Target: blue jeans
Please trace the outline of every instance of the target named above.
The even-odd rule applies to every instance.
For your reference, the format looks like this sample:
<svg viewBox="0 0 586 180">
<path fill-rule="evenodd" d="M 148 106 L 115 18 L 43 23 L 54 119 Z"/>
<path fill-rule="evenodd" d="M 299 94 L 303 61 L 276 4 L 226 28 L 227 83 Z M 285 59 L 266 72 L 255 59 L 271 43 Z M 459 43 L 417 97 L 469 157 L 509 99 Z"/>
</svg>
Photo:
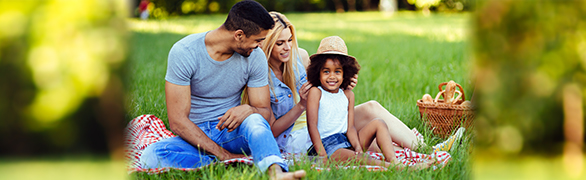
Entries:
<svg viewBox="0 0 586 180">
<path fill-rule="evenodd" d="M 330 157 L 336 150 L 340 149 L 345 148 L 345 149 L 352 148 L 352 146 L 349 142 L 345 133 L 338 133 L 329 136 L 322 139 L 321 140 L 328 157 Z M 314 147 L 312 146 L 308 152 L 309 155 L 318 155 Z"/>
<path fill-rule="evenodd" d="M 281 157 L 279 149 L 271 131 L 267 121 L 259 114 L 252 114 L 243 121 L 241 125 L 232 132 L 228 132 L 227 128 L 221 131 L 215 128 L 219 121 L 210 121 L 197 124 L 206 135 L 220 146 L 230 152 L 236 154 L 243 154 L 252 155 L 255 165 L 264 173 L 270 165 L 277 164 L 282 167 L 284 171 L 288 171 L 288 167 Z M 142 153 L 140 160 L 143 168 L 159 168 L 163 167 L 184 168 L 195 168 L 207 165 L 219 161 L 214 155 L 208 154 L 194 146 L 177 136 L 159 141 L 146 147 Z"/>
</svg>

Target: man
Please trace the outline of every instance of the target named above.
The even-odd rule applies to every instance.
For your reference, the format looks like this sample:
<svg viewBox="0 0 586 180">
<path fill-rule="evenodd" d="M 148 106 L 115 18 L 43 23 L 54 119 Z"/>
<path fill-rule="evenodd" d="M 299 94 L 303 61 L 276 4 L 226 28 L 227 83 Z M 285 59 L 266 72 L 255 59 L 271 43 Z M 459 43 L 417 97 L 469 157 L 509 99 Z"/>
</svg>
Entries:
<svg viewBox="0 0 586 180">
<path fill-rule="evenodd" d="M 167 108 L 170 128 L 178 137 L 166 139 L 150 145 L 144 150 L 140 159 L 146 168 L 168 167 L 187 168 L 204 166 L 216 160 L 224 160 L 252 155 L 256 166 L 263 172 L 267 171 L 275 179 L 292 179 L 304 177 L 306 172 L 302 170 L 287 174 L 288 167 L 282 158 L 267 121 L 271 114 L 267 72 L 268 66 L 266 58 L 259 46 L 268 32 L 274 25 L 274 20 L 258 2 L 246 0 L 237 3 L 232 7 L 224 24 L 215 30 L 187 36 L 174 44 L 169 53 L 165 89 Z M 240 97 L 244 86 L 248 86 L 249 105 L 240 105 Z"/>
</svg>

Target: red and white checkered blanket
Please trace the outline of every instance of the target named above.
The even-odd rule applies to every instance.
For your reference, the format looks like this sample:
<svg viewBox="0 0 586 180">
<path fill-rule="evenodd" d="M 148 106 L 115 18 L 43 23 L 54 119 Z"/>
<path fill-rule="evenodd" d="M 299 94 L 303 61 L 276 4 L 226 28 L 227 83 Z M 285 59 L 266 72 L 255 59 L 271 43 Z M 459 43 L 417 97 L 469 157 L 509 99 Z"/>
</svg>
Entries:
<svg viewBox="0 0 586 180">
<path fill-rule="evenodd" d="M 155 168 L 151 169 L 141 168 L 139 160 L 143 150 L 149 145 L 166 138 L 175 137 L 173 133 L 167 130 L 162 120 L 152 115 L 141 115 L 129 122 L 126 128 L 125 142 L 126 148 L 126 156 L 128 163 L 128 173 L 137 172 L 146 172 L 152 174 L 156 174 L 168 171 L 172 169 L 184 171 L 195 171 L 214 164 L 212 164 L 196 168 Z M 395 155 L 400 162 L 408 166 L 413 166 L 417 164 L 432 161 L 436 161 L 432 167 L 435 169 L 445 166 L 451 158 L 449 153 L 441 151 L 429 155 L 415 152 L 405 147 L 404 150 L 399 150 L 395 151 Z M 241 158 L 231 159 L 219 162 L 217 163 L 223 163 L 226 165 L 236 163 L 241 163 L 249 165 L 253 165 L 252 157 Z M 361 168 L 365 168 L 371 171 L 384 171 L 388 168 L 380 166 L 363 165 L 361 166 L 339 166 L 338 168 L 348 169 Z M 294 161 L 302 155 L 297 154 L 282 154 L 286 161 Z M 372 157 L 378 159 L 384 159 L 382 153 L 369 152 L 367 152 Z M 415 129 L 412 130 L 422 142 L 424 137 Z M 330 170 L 317 167 L 313 168 L 319 171 L 324 170 Z"/>
</svg>

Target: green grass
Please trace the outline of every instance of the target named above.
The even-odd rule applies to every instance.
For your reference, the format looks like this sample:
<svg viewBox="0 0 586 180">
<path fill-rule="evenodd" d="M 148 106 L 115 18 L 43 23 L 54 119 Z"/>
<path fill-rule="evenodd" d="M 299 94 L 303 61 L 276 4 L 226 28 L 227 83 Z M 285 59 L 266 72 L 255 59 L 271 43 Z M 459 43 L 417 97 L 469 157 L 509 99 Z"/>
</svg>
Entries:
<svg viewBox="0 0 586 180">
<path fill-rule="evenodd" d="M 36 180 L 40 179 L 49 180 L 77 180 L 81 179 L 88 180 L 100 180 L 107 179 L 111 180 L 128 179 L 125 170 L 125 165 L 124 161 L 118 160 L 112 160 L 108 157 L 93 155 L 69 155 L 65 156 L 37 157 L 4 157 L 0 158 L 0 179 Z"/>
<path fill-rule="evenodd" d="M 362 68 L 360 72 L 358 85 L 354 90 L 357 104 L 372 100 L 376 100 L 411 128 L 415 127 L 426 137 L 426 144 L 433 144 L 442 141 L 425 128 L 419 117 L 419 113 L 415 102 L 427 93 L 435 97 L 438 92 L 437 84 L 453 80 L 462 85 L 467 99 L 471 98 L 473 87 L 470 77 L 471 61 L 469 57 L 469 46 L 468 33 L 471 14 L 436 14 L 426 17 L 416 12 L 400 12 L 388 18 L 377 12 L 336 14 L 332 13 L 285 14 L 296 27 L 300 47 L 304 48 L 311 54 L 315 53 L 321 39 L 327 36 L 338 35 L 344 39 L 349 49 L 349 53 L 357 58 Z M 131 55 L 126 83 L 128 120 L 143 114 L 153 114 L 167 122 L 164 91 L 164 80 L 168 51 L 175 42 L 188 34 L 202 32 L 216 28 L 224 21 L 226 15 L 207 15 L 145 21 L 129 20 L 133 37 L 131 43 Z M 429 179 L 433 178 L 448 179 L 467 179 L 471 177 L 469 143 L 465 143 L 461 149 L 451 153 L 453 158 L 447 166 L 440 170 L 369 172 L 363 169 L 357 170 L 337 170 L 317 172 L 311 169 L 307 163 L 296 165 L 291 168 L 308 170 L 308 179 L 353 179 L 357 178 L 380 179 Z M 225 177 L 231 179 L 255 179 L 267 177 L 257 173 L 255 167 L 226 167 L 218 165 L 195 172 L 186 172 L 174 171 L 157 175 L 149 175 L 145 173 L 135 173 L 131 176 L 140 179 L 173 179 L 186 178 L 219 179 Z M 469 131 L 465 137 L 471 137 Z M 427 148 L 423 153 L 430 153 Z"/>
</svg>

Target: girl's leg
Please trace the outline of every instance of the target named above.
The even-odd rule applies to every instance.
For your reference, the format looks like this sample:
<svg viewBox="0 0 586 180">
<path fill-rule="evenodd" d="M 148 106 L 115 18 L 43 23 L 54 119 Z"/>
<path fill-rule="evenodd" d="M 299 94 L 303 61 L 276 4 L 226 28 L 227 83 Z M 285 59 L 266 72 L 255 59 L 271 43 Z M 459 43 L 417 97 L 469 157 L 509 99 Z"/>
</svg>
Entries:
<svg viewBox="0 0 586 180">
<path fill-rule="evenodd" d="M 355 126 L 358 132 L 363 128 L 371 121 L 376 118 L 380 118 L 386 123 L 391 136 L 395 143 L 399 144 L 400 146 L 409 148 L 413 150 L 416 150 L 419 141 L 413 132 L 401 121 L 393 115 L 388 111 L 381 105 L 376 101 L 368 101 L 368 102 L 355 106 Z M 420 145 L 425 146 L 425 143 Z"/>
<path fill-rule="evenodd" d="M 391 164 L 389 165 L 396 165 L 397 169 L 401 169 L 406 166 L 401 163 L 396 159 L 395 154 L 394 147 L 392 144 L 393 139 L 392 139 L 390 134 L 388 130 L 387 124 L 382 120 L 377 118 L 373 120 L 369 123 L 364 126 L 358 133 L 359 141 L 363 147 L 368 144 L 371 144 L 373 140 L 376 136 L 376 141 L 386 159 L 385 160 Z M 419 163 L 415 166 L 413 168 L 417 170 L 427 168 L 434 162 L 430 162 L 424 163 Z"/>
<path fill-rule="evenodd" d="M 332 160 L 336 162 L 352 162 L 352 161 L 365 165 L 375 165 L 388 167 L 393 164 L 388 162 L 382 161 L 372 158 L 369 155 L 365 154 L 361 154 L 357 155 L 356 156 L 355 151 L 348 149 L 342 149 L 344 148 L 336 150 L 330 157 L 330 160 Z"/>
<path fill-rule="evenodd" d="M 348 149 L 338 149 L 330 156 L 330 160 L 337 162 L 356 162 L 360 164 L 367 165 L 373 165 L 389 167 L 393 166 L 398 170 L 402 170 L 407 167 L 403 164 L 397 161 L 391 162 L 382 161 L 371 157 L 367 154 L 365 153 L 357 155 L 356 156 L 355 151 Z M 412 167 L 413 169 L 414 170 L 419 170 L 427 168 L 432 164 L 430 163 L 417 163 L 419 164 Z"/>
<path fill-rule="evenodd" d="M 381 119 L 378 118 L 371 121 L 367 124 L 358 132 L 358 136 L 359 140 L 361 146 L 365 148 L 369 146 L 376 137 L 377 143 L 386 159 L 387 162 L 395 163 L 396 161 L 394 146 L 392 144 L 393 140 L 388 130 L 387 124 Z"/>
</svg>

